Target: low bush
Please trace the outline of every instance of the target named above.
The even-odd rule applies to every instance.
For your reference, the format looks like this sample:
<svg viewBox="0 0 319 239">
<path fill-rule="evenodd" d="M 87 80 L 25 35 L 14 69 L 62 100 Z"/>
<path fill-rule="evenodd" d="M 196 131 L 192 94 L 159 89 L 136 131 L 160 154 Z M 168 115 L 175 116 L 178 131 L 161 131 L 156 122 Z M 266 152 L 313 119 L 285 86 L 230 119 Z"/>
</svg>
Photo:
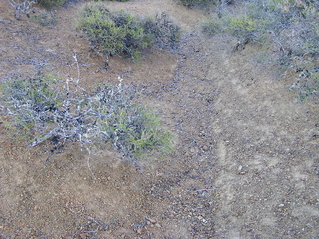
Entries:
<svg viewBox="0 0 319 239">
<path fill-rule="evenodd" d="M 298 84 L 302 85 L 303 93 L 297 93 L 302 98 L 308 97 L 312 98 L 316 95 L 318 80 L 317 74 L 309 66 L 315 61 L 319 54 L 319 24 L 318 20 L 319 16 L 319 5 L 318 1 L 304 0 L 293 0 L 289 1 L 283 0 L 265 0 L 261 1 L 257 0 L 249 0 L 238 3 L 235 7 L 224 8 L 220 18 L 213 18 L 202 23 L 202 28 L 203 32 L 210 36 L 220 33 L 228 33 L 237 39 L 238 43 L 234 49 L 244 49 L 239 45 L 244 45 L 248 43 L 257 43 L 270 45 L 273 64 L 278 66 L 280 70 L 295 68 L 296 70 L 301 68 L 309 71 L 308 77 L 302 79 L 299 77 Z"/>
<path fill-rule="evenodd" d="M 49 8 L 61 6 L 65 4 L 68 0 L 38 0 L 38 4 L 47 8 Z"/>
<path fill-rule="evenodd" d="M 31 78 L 25 79 L 17 78 L 2 85 L 2 102 L 12 120 L 6 124 L 9 126 L 15 127 L 22 133 L 30 146 L 36 146 L 47 140 L 52 140 L 56 145 L 63 146 L 66 142 L 71 141 L 81 142 L 87 147 L 109 143 L 122 154 L 127 157 L 135 157 L 141 154 L 155 151 L 165 153 L 171 150 L 170 138 L 170 134 L 162 130 L 158 119 L 155 113 L 146 108 L 133 104 L 134 91 L 124 87 L 121 82 L 116 86 L 100 85 L 93 93 L 89 93 L 79 87 L 77 81 L 66 80 L 64 88 L 60 87 L 62 82 L 51 77 L 39 77 L 32 79 Z"/>
<path fill-rule="evenodd" d="M 236 8 L 232 10 L 226 10 L 222 13 L 220 18 L 214 18 L 207 20 L 202 23 L 202 29 L 205 34 L 211 36 L 215 34 L 222 33 L 229 33 L 238 40 L 239 44 L 256 43 L 262 40 L 265 33 L 266 33 L 267 29 L 272 23 L 273 21 L 269 15 L 263 15 L 263 13 L 256 11 L 255 6 L 247 3 L 240 8 Z"/>
<path fill-rule="evenodd" d="M 172 49 L 177 48 L 179 43 L 180 37 L 180 27 L 173 23 L 165 12 L 160 13 L 162 14 L 157 14 L 154 20 L 150 18 L 147 19 L 142 21 L 142 26 L 148 38 L 152 40 L 152 44 L 161 49 Z"/>
<path fill-rule="evenodd" d="M 139 57 L 141 50 L 149 47 L 150 42 L 144 32 L 137 19 L 131 14 L 126 13 L 122 11 L 118 12 L 112 14 L 107 8 L 99 4 L 88 4 L 82 13 L 82 16 L 80 20 L 80 27 L 88 36 L 94 49 L 102 53 L 107 56 L 123 53 L 129 57 L 134 58 Z"/>
<path fill-rule="evenodd" d="M 57 15 L 52 12 L 49 12 L 45 10 L 40 10 L 40 9 L 34 14 L 30 16 L 32 17 L 30 17 L 33 22 L 35 22 L 44 27 L 50 27 L 54 26 L 58 23 L 58 19 Z"/>
<path fill-rule="evenodd" d="M 178 42 L 179 34 L 179 28 L 171 22 L 165 14 L 158 16 L 155 21 L 149 19 L 143 20 L 123 11 L 111 13 L 103 4 L 93 3 L 89 3 L 82 11 L 79 23 L 79 28 L 87 34 L 91 42 L 92 49 L 97 51 L 103 54 L 107 57 L 111 55 L 123 54 L 132 59 L 140 59 L 142 50 L 152 47 L 156 43 L 161 46 L 168 45 L 171 47 Z"/>
<path fill-rule="evenodd" d="M 189 7 L 198 7 L 207 6 L 207 4 L 212 3 L 216 4 L 219 1 L 217 0 L 177 0 L 183 5 Z"/>
<path fill-rule="evenodd" d="M 319 103 L 319 71 L 318 66 L 311 65 L 306 68 L 302 69 L 298 69 L 298 73 L 299 73 L 295 83 L 290 87 L 290 90 L 295 93 L 297 98 L 300 103 L 302 103 L 308 100 L 311 100 L 317 103 Z"/>
</svg>

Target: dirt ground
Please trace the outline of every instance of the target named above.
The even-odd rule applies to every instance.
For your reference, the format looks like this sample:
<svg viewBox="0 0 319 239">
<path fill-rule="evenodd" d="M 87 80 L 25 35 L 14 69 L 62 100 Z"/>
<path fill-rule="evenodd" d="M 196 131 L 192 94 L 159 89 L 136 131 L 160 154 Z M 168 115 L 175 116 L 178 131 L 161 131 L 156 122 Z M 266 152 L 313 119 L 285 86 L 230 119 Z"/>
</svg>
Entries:
<svg viewBox="0 0 319 239">
<path fill-rule="evenodd" d="M 138 101 L 159 112 L 164 125 L 174 136 L 175 151 L 162 159 L 142 159 L 136 164 L 122 158 L 117 152 L 110 150 L 95 150 L 91 158 L 91 168 L 97 178 L 93 179 L 87 165 L 88 153 L 78 144 L 68 144 L 64 152 L 52 156 L 48 154 L 49 143 L 30 149 L 24 143 L 12 138 L 4 126 L 0 123 L 0 238 L 181 238 L 319 238 L 319 155 L 318 151 L 319 119 L 319 106 L 313 103 L 298 104 L 289 88 L 293 83 L 294 79 L 292 74 L 281 79 L 269 68 L 254 64 L 252 60 L 259 48 L 251 45 L 239 52 L 232 52 L 233 45 L 226 36 L 217 36 L 209 39 L 202 36 L 197 25 L 206 15 L 202 11 L 186 9 L 172 0 L 135 0 L 127 2 L 104 2 L 111 9 L 124 9 L 142 15 L 146 13 L 150 15 L 165 11 L 183 28 L 183 34 L 180 49 L 174 53 L 152 50 L 146 53 L 145 59 L 137 63 L 132 63 L 119 57 L 111 57 L 109 71 L 103 70 L 103 62 L 100 56 L 89 54 L 89 42 L 82 33 L 76 30 L 76 21 L 78 10 L 85 2 L 77 1 L 57 10 L 58 25 L 43 27 L 24 16 L 18 22 L 13 15 L 13 8 L 4 0 L 0 1 L 0 80 L 4 81 L 16 76 L 33 76 L 39 71 L 57 74 L 64 78 L 77 77 L 77 71 L 73 56 L 77 55 L 81 71 L 81 83 L 83 87 L 90 87 L 102 82 L 116 83 L 118 75 L 124 79 L 124 83 L 139 86 L 141 90 Z"/>
</svg>

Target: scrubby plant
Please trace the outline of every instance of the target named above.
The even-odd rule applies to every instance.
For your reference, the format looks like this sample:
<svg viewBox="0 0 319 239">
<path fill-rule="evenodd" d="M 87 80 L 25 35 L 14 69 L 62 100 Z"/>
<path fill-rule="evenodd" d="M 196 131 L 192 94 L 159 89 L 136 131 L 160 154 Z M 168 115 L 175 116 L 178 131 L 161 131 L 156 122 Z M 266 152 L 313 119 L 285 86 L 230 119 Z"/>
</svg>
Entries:
<svg viewBox="0 0 319 239">
<path fill-rule="evenodd" d="M 45 10 L 38 10 L 36 14 L 35 14 L 30 17 L 33 22 L 35 22 L 44 27 L 50 27 L 54 26 L 58 23 L 58 19 L 57 15 L 52 12 L 49 12 Z"/>
<path fill-rule="evenodd" d="M 308 100 L 311 100 L 317 103 L 319 103 L 319 71 L 318 66 L 311 65 L 306 68 L 302 69 L 298 69 L 298 73 L 299 73 L 295 83 L 290 87 L 290 90 L 295 93 L 296 97 L 300 103 L 302 103 Z"/>
<path fill-rule="evenodd" d="M 183 5 L 189 7 L 200 6 L 207 5 L 209 3 L 215 3 L 219 1 L 217 0 L 177 0 Z"/>
<path fill-rule="evenodd" d="M 139 59 L 143 50 L 151 47 L 155 44 L 163 48 L 176 46 L 179 38 L 179 28 L 168 18 L 166 14 L 162 14 L 157 16 L 155 21 L 150 19 L 144 20 L 123 11 L 111 13 L 103 4 L 90 3 L 83 9 L 79 23 L 79 28 L 87 34 L 91 42 L 92 49 L 103 54 L 107 57 L 111 55 L 119 55 L 123 54 L 132 59 Z"/>
<path fill-rule="evenodd" d="M 43 6 L 47 8 L 49 8 L 61 6 L 65 4 L 68 0 L 38 0 L 38 4 Z"/>
<path fill-rule="evenodd" d="M 244 49 L 240 45 L 251 43 L 257 43 L 271 45 L 271 50 L 270 54 L 273 60 L 273 64 L 281 70 L 295 68 L 296 70 L 301 68 L 309 72 L 308 76 L 298 80 L 298 84 L 302 85 L 303 93 L 298 93 L 301 98 L 307 97 L 313 98 L 317 91 L 317 73 L 314 73 L 309 66 L 313 64 L 319 55 L 319 5 L 318 1 L 308 0 L 250 0 L 237 3 L 236 7 L 225 8 L 219 18 L 213 18 L 203 23 L 202 26 L 203 32 L 210 36 L 220 33 L 229 33 L 239 41 L 234 49 Z"/>
<path fill-rule="evenodd" d="M 180 31 L 180 27 L 175 24 L 174 23 L 168 16 L 165 12 L 160 13 L 162 14 L 157 14 L 154 20 L 150 18 L 146 19 L 142 21 L 142 26 L 144 30 L 144 31 L 148 37 L 156 46 L 162 49 L 173 49 L 178 47 L 179 42 L 181 33 Z"/>
<path fill-rule="evenodd" d="M 36 4 L 40 5 L 46 8 L 50 8 L 54 7 L 61 6 L 67 2 L 69 0 L 7 0 L 7 1 L 11 6 L 15 8 L 15 14 L 16 19 L 20 20 L 20 14 L 23 13 L 27 15 L 27 17 L 31 17 L 30 16 L 29 14 Z"/>
<path fill-rule="evenodd" d="M 224 31 L 223 20 L 219 18 L 215 17 L 210 18 L 212 19 L 204 20 L 201 24 L 202 32 L 206 35 L 210 37 L 211 37 L 215 35 L 223 32 Z"/>
<path fill-rule="evenodd" d="M 19 20 L 20 18 L 20 14 L 23 13 L 27 15 L 29 18 L 29 14 L 33 7 L 33 5 L 37 3 L 39 1 L 37 0 L 7 0 L 8 3 L 15 9 L 15 13 L 14 14 L 16 19 Z"/>
<path fill-rule="evenodd" d="M 61 80 L 56 80 L 55 78 L 39 76 L 40 77 L 26 79 L 16 78 L 2 85 L 2 103 L 11 119 L 7 124 L 18 129 L 24 136 L 30 146 L 34 147 L 48 140 L 52 140 L 57 145 L 63 146 L 67 141 L 80 142 L 88 149 L 93 145 L 110 144 L 126 157 L 135 157 L 141 154 L 155 151 L 163 153 L 168 152 L 171 148 L 170 140 L 171 136 L 168 132 L 162 130 L 156 114 L 144 107 L 133 104 L 134 91 L 124 86 L 121 81 L 118 85 L 114 86 L 102 85 L 98 87 L 91 93 L 89 93 L 79 86 L 78 81 L 70 79 L 66 80 L 64 87 L 61 87 Z"/>
<path fill-rule="evenodd" d="M 139 23 L 138 19 L 134 16 L 132 14 L 126 13 L 124 11 L 112 13 L 103 5 L 90 3 L 84 9 L 79 24 L 80 28 L 88 35 L 94 49 L 102 53 L 106 56 L 118 54 L 124 54 L 132 58 L 138 58 L 142 50 L 150 46 L 150 42 Z"/>
<path fill-rule="evenodd" d="M 246 38 L 251 42 L 255 42 L 262 38 L 266 34 L 271 36 L 273 41 L 276 42 L 282 52 L 287 55 L 319 54 L 318 40 L 319 26 L 318 22 L 319 12 L 316 1 L 290 0 L 292 1 L 278 0 L 266 0 L 262 1 L 256 0 L 251 0 L 244 2 L 232 10 L 225 10 L 222 15 L 222 19 L 216 23 L 215 19 L 208 21 L 203 24 L 203 30 L 209 34 L 222 32 L 226 32 L 230 33 L 241 41 Z"/>
<path fill-rule="evenodd" d="M 253 8 L 255 7 L 250 4 L 246 4 L 246 6 L 243 6 L 239 9 L 224 11 L 220 18 L 214 18 L 207 20 L 202 23 L 202 29 L 204 33 L 210 36 L 220 33 L 228 33 L 237 39 L 239 44 L 256 43 L 263 39 L 263 35 L 267 30 L 268 26 L 274 21 L 267 16 L 263 16 Z"/>
</svg>

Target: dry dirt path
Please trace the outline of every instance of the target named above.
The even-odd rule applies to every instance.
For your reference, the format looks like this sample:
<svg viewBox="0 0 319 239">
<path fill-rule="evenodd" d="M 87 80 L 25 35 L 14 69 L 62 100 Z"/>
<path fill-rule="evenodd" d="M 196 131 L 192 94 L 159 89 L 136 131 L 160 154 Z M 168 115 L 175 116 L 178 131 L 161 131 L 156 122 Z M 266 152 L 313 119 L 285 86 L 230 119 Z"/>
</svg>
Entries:
<svg viewBox="0 0 319 239">
<path fill-rule="evenodd" d="M 186 60 L 178 70 L 178 85 L 177 90 L 183 98 L 178 103 L 179 114 L 182 119 L 180 125 L 181 131 L 193 136 L 192 142 L 199 151 L 198 156 L 189 161 L 193 168 L 202 167 L 199 173 L 204 181 L 209 180 L 214 191 L 213 201 L 216 205 L 210 218 L 214 223 L 215 238 L 316 238 L 319 234 L 317 226 L 319 213 L 318 164 L 318 106 L 310 104 L 299 105 L 288 91 L 289 81 L 271 79 L 270 74 L 252 65 L 253 49 L 248 48 L 241 52 L 231 52 L 231 45 L 223 41 L 223 36 L 208 40 L 194 34 L 189 37 L 187 51 L 183 56 Z M 211 155 L 207 155 L 203 149 L 207 146 L 212 149 Z M 206 191 L 206 197 L 210 192 Z"/>
</svg>

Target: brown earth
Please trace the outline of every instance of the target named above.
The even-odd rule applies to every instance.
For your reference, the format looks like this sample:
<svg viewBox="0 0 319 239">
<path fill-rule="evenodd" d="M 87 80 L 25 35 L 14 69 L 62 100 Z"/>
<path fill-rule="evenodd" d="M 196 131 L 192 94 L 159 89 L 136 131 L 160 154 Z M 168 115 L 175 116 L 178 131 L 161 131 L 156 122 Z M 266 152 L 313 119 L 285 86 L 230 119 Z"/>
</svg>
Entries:
<svg viewBox="0 0 319 239">
<path fill-rule="evenodd" d="M 225 35 L 207 39 L 196 30 L 199 22 L 206 17 L 201 11 L 187 9 L 172 0 L 136 0 L 124 3 L 116 2 L 104 2 L 111 9 L 124 9 L 142 15 L 166 11 L 183 29 L 184 33 L 179 51 L 174 53 L 152 50 L 146 53 L 145 60 L 133 63 L 119 57 L 111 57 L 109 71 L 103 70 L 103 61 L 98 55 L 89 55 L 89 43 L 85 36 L 75 28 L 78 9 L 85 3 L 77 2 L 57 10 L 59 21 L 57 25 L 43 28 L 24 16 L 19 22 L 13 16 L 13 8 L 5 1 L 0 1 L 0 76 L 1 82 L 16 76 L 33 76 L 40 70 L 46 73 L 54 73 L 66 78 L 77 77 L 77 69 L 72 55 L 76 54 L 80 64 L 82 86 L 89 87 L 101 82 L 116 83 L 118 75 L 122 77 L 125 83 L 140 86 L 139 102 L 157 110 L 165 127 L 174 134 L 175 151 L 163 159 L 142 159 L 136 164 L 124 159 L 113 150 L 95 150 L 91 156 L 91 167 L 97 179 L 93 179 L 87 165 L 88 153 L 77 144 L 69 144 L 62 153 L 49 156 L 48 143 L 34 148 L 27 148 L 24 143 L 12 137 L 4 126 L 0 124 L 0 238 L 264 238 L 319 238 L 319 210 L 318 105 L 311 103 L 299 104 L 288 90 L 294 81 L 293 74 L 282 79 L 274 78 L 273 70 L 253 63 L 253 57 L 259 49 L 255 46 L 248 46 L 241 52 L 232 52 L 233 45 Z"/>
</svg>

